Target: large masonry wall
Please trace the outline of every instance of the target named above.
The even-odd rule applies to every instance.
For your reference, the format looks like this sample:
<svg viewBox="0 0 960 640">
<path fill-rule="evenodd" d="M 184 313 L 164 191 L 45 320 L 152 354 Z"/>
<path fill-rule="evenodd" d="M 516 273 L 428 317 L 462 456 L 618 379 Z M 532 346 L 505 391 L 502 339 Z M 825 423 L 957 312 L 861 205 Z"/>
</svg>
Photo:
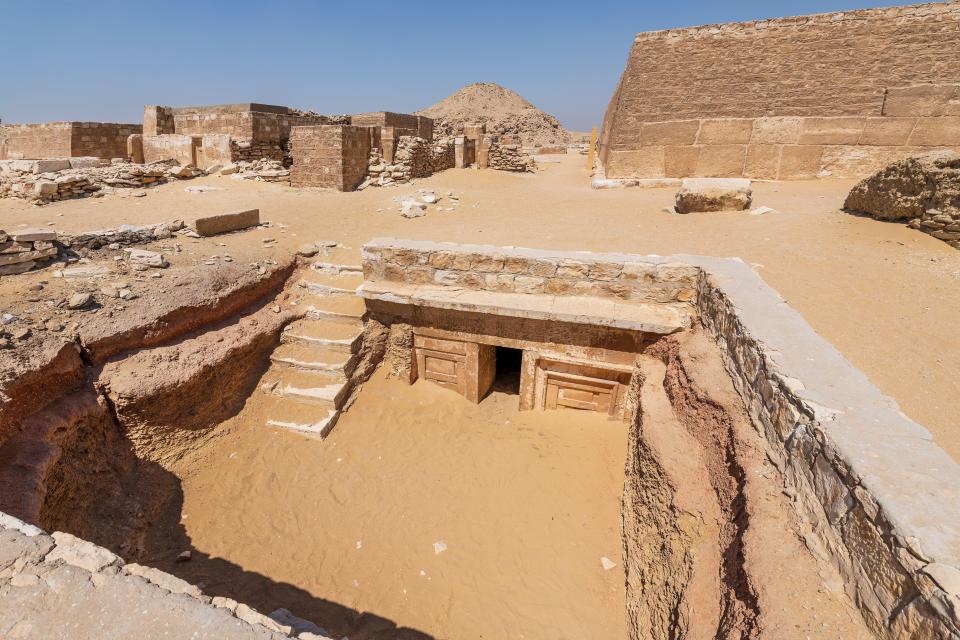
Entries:
<svg viewBox="0 0 960 640">
<path fill-rule="evenodd" d="M 0 159 L 34 159 L 80 157 L 93 157 L 104 158 L 127 157 L 127 136 L 141 132 L 141 126 L 133 124 L 99 123 L 93 122 L 57 122 L 56 123 L 0 125 Z"/>
<path fill-rule="evenodd" d="M 762 178 L 805 178 L 819 175 L 854 176 L 867 174 L 882 164 L 933 147 L 960 147 L 960 46 L 960 3 L 949 2 L 640 33 L 636 38 L 624 72 L 605 115 L 599 155 L 609 177 L 748 176 Z"/>
</svg>

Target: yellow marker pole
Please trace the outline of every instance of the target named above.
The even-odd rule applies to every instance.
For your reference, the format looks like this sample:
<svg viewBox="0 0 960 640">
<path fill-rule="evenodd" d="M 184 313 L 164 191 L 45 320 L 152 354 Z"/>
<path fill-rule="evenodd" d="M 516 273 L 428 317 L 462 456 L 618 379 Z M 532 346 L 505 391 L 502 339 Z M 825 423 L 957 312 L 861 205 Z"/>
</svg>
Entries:
<svg viewBox="0 0 960 640">
<path fill-rule="evenodd" d="M 588 155 L 587 168 L 588 172 L 592 172 L 594 167 L 595 149 L 596 142 L 597 136 L 597 127 L 592 128 L 590 144 L 588 151 Z"/>
</svg>

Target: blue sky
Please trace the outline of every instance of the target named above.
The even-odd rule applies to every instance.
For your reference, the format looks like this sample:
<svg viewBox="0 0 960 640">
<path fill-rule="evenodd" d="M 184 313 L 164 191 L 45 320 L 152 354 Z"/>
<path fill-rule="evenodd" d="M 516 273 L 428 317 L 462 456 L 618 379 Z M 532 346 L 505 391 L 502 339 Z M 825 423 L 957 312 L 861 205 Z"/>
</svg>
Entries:
<svg viewBox="0 0 960 640">
<path fill-rule="evenodd" d="M 428 106 L 470 82 L 493 81 L 516 91 L 576 131 L 598 124 L 622 70 L 633 36 L 639 31 L 878 6 L 881 0 L 749 1 L 630 2 L 582 1 L 526 2 L 522 0 L 477 2 L 407 1 L 324 2 L 301 0 L 166 0 L 162 2 L 98 1 L 0 1 L 0 119 L 8 123 L 65 120 L 140 122 L 144 103 L 177 106 L 239 102 L 261 102 L 311 109 L 324 113 L 352 113 L 377 110 L 408 112 Z"/>
</svg>

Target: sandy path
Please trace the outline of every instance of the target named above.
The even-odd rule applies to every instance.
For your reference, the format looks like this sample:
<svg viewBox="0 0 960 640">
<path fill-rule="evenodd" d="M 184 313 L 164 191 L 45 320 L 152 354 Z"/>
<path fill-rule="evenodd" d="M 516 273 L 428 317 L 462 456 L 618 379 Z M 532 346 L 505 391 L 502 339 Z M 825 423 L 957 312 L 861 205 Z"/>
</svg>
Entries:
<svg viewBox="0 0 960 640">
<path fill-rule="evenodd" d="M 517 396 L 495 393 L 477 406 L 427 381 L 411 386 L 386 378 L 380 370 L 326 442 L 264 426 L 258 391 L 241 414 L 221 427 L 230 432 L 184 463 L 182 522 L 171 529 L 173 544 L 191 544 L 196 550 L 192 562 L 176 565 L 169 561 L 183 546 L 160 550 L 150 562 L 204 585 L 206 593 L 231 595 L 266 612 L 282 606 L 352 638 L 394 637 L 391 623 L 437 638 L 610 639 L 625 638 L 624 599 L 619 510 L 627 425 L 585 412 L 517 412 Z M 610 557 L 618 566 L 605 572 L 600 557 Z M 448 546 L 438 555 L 433 546 L 440 541 Z M 190 541 L 177 540 L 181 525 Z M 411 630 L 400 637 L 424 638 Z M 366 611 L 386 620 L 356 615 Z"/>
<path fill-rule="evenodd" d="M 449 170 L 406 187 L 345 194 L 215 178 L 191 181 L 225 187 L 225 191 L 193 195 L 183 192 L 184 182 L 151 189 L 147 198 L 108 198 L 58 203 L 39 209 L 11 199 L 0 200 L 0 227 L 53 223 L 68 232 L 127 223 L 155 222 L 239 208 L 261 207 L 263 218 L 288 225 L 285 230 L 273 229 L 184 244 L 185 252 L 175 260 L 198 261 L 204 255 L 228 252 L 238 258 L 288 251 L 307 240 L 335 238 L 358 250 L 364 241 L 376 235 L 563 249 L 606 250 L 664 254 L 682 252 L 739 257 L 752 264 L 814 327 L 899 404 L 908 415 L 928 427 L 943 448 L 960 460 L 960 336 L 957 315 L 960 305 L 960 252 L 931 237 L 900 225 L 851 216 L 838 210 L 853 181 L 756 183 L 755 204 L 772 206 L 781 213 L 756 217 L 739 214 L 670 215 L 661 210 L 672 203 L 673 189 L 591 191 L 580 155 L 571 155 L 545 165 L 539 175 L 513 175 L 495 171 Z M 463 194 L 458 210 L 407 220 L 397 215 L 395 200 L 421 186 Z M 262 249 L 260 239 L 269 235 L 280 240 L 276 249 Z M 5 283 L 0 289 L 0 297 L 13 294 Z"/>
</svg>

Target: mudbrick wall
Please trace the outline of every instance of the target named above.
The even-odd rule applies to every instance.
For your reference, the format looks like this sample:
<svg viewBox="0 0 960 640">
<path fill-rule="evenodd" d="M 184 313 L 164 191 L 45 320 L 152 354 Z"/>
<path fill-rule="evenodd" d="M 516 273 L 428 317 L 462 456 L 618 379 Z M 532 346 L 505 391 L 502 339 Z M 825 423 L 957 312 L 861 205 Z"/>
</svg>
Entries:
<svg viewBox="0 0 960 640">
<path fill-rule="evenodd" d="M 960 3 L 948 2 L 648 32 L 636 36 L 625 70 L 607 110 L 600 139 L 600 158 L 609 177 L 737 176 L 784 179 L 823 176 L 861 176 L 920 149 L 960 146 L 960 118 L 956 98 L 960 83 L 960 50 L 955 46 L 960 28 Z"/>
<path fill-rule="evenodd" d="M 960 466 L 934 443 L 928 431 L 902 414 L 893 400 L 885 396 L 818 334 L 745 264 L 737 260 L 682 255 L 662 257 L 556 252 L 377 238 L 364 248 L 364 270 L 366 279 L 395 281 L 421 287 L 448 286 L 461 301 L 470 299 L 467 291 L 502 290 L 518 292 L 639 298 L 654 302 L 680 302 L 693 305 L 697 321 L 720 347 L 724 363 L 754 429 L 762 435 L 769 459 L 776 465 L 799 519 L 806 548 L 838 572 L 845 590 L 872 632 L 882 638 L 948 638 L 960 631 Z M 750 599 L 735 594 L 731 604 L 742 608 L 736 620 L 748 620 Z M 660 578 L 684 590 L 682 572 L 665 572 Z M 674 637 L 668 611 L 661 611 L 668 621 L 654 637 Z M 692 559 L 679 548 L 673 557 L 686 572 Z M 688 289 L 693 278 L 696 291 Z"/>
<path fill-rule="evenodd" d="M 0 159 L 35 159 L 76 157 L 125 158 L 127 154 L 127 139 L 129 135 L 141 133 L 141 125 L 89 122 L 58 122 L 41 124 L 0 125 Z"/>
</svg>

